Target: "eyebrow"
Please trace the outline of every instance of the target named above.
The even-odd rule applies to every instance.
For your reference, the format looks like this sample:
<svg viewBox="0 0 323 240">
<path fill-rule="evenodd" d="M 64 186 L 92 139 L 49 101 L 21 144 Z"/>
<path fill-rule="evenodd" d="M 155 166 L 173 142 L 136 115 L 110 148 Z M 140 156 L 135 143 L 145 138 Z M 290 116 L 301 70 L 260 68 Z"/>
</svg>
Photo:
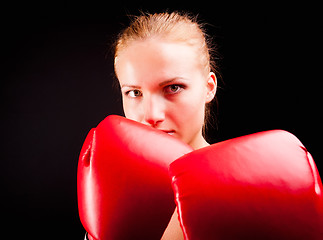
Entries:
<svg viewBox="0 0 323 240">
<path fill-rule="evenodd" d="M 121 88 L 126 87 L 139 89 L 142 87 L 135 85 L 122 84 L 121 87 Z"/>
<path fill-rule="evenodd" d="M 182 80 L 185 78 L 179 77 L 175 77 L 164 81 L 160 83 L 159 82 L 159 86 L 164 86 L 168 84 L 177 80 Z"/>
<path fill-rule="evenodd" d="M 169 79 L 162 82 L 157 85 L 161 86 L 159 87 L 164 86 L 168 84 L 177 80 L 184 80 L 184 78 L 180 77 L 176 77 Z M 125 87 L 132 88 L 141 89 L 141 87 L 137 85 L 133 85 L 123 84 L 122 83 L 121 88 Z"/>
</svg>

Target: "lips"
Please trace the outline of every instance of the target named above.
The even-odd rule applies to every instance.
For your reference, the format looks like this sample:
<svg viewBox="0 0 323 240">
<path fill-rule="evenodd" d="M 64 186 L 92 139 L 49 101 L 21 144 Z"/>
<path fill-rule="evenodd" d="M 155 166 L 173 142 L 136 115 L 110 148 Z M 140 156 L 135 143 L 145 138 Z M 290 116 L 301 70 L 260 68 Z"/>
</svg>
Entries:
<svg viewBox="0 0 323 240">
<path fill-rule="evenodd" d="M 172 135 L 176 132 L 174 130 L 160 130 L 170 135 Z"/>
</svg>

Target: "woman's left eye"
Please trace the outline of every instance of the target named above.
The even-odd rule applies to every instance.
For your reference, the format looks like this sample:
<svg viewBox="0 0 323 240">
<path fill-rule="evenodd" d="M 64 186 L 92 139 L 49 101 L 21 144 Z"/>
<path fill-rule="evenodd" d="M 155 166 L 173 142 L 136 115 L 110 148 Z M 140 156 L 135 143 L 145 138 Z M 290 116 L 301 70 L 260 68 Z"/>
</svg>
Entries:
<svg viewBox="0 0 323 240">
<path fill-rule="evenodd" d="M 183 86 L 174 84 L 172 85 L 166 86 L 165 91 L 166 94 L 173 94 L 177 93 L 183 89 Z"/>
</svg>

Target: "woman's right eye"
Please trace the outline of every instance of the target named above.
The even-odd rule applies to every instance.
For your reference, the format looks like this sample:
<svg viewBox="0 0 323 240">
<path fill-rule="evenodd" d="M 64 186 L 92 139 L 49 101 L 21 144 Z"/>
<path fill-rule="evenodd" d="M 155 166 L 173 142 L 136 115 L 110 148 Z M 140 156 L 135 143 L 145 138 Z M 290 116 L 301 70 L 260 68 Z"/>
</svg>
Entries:
<svg viewBox="0 0 323 240">
<path fill-rule="evenodd" d="M 136 98 L 142 96 L 142 94 L 140 90 L 134 89 L 136 90 L 131 90 L 126 92 L 126 95 L 132 98 Z"/>
</svg>

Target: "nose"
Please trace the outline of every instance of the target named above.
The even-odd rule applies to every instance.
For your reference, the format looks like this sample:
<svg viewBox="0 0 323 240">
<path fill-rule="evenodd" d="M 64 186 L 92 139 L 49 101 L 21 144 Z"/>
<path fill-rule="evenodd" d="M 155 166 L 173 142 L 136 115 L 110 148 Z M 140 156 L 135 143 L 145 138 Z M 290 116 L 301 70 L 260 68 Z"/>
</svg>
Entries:
<svg viewBox="0 0 323 240">
<path fill-rule="evenodd" d="M 163 101 L 157 96 L 148 96 L 150 97 L 146 97 L 144 104 L 144 124 L 149 125 L 153 127 L 156 127 L 162 123 L 165 119 L 165 107 Z"/>
</svg>

